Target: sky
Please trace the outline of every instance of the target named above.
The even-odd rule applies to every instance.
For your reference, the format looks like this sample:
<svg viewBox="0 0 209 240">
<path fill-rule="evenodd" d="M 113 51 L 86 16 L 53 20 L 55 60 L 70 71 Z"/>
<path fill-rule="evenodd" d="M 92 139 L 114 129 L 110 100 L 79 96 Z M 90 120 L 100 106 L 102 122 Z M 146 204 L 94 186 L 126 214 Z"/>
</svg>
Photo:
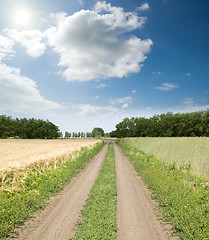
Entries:
<svg viewBox="0 0 209 240">
<path fill-rule="evenodd" d="M 209 0 L 150 0 L 146 1 L 134 0 L 112 0 L 108 1 L 82 0 L 0 0 L 0 114 L 20 118 L 24 117 L 48 120 L 59 126 L 61 131 L 77 132 L 79 131 L 90 132 L 96 127 L 102 127 L 106 133 L 115 130 L 115 125 L 127 117 L 151 117 L 157 114 L 169 112 L 178 113 L 200 111 L 209 109 Z"/>
</svg>

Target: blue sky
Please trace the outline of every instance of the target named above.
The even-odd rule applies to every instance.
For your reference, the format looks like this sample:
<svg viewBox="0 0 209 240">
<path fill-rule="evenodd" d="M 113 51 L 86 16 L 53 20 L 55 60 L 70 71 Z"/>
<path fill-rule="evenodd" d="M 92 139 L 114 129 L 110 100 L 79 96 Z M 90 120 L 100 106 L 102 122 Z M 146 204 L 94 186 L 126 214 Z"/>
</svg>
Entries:
<svg viewBox="0 0 209 240">
<path fill-rule="evenodd" d="M 171 112 L 190 112 L 209 109 L 209 0 L 152 0 L 148 1 L 130 0 L 115 1 L 55 0 L 1 0 L 0 15 L 0 113 L 14 117 L 20 117 L 48 119 L 58 125 L 62 131 L 91 131 L 95 127 L 102 127 L 107 132 L 114 130 L 116 125 L 126 117 L 150 117 L 156 114 Z"/>
</svg>

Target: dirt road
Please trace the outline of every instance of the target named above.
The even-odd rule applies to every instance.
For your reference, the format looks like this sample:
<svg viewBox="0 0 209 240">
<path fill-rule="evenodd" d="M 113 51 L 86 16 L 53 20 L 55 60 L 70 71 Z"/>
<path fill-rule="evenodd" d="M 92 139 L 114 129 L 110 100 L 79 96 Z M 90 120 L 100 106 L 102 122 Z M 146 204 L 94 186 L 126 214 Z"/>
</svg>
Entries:
<svg viewBox="0 0 209 240">
<path fill-rule="evenodd" d="M 117 218 L 117 224 L 118 228 L 117 237 L 118 240 L 165 240 L 169 239 L 169 238 L 159 221 L 158 221 L 152 205 L 151 203 L 151 199 L 143 183 L 140 178 L 137 174 L 128 160 L 124 155 L 119 147 L 114 143 L 115 155 L 116 166 L 117 180 L 117 199 L 118 203 L 117 207 L 118 211 Z"/>
<path fill-rule="evenodd" d="M 104 148 L 100 152 L 90 163 L 87 167 L 76 176 L 60 193 L 56 196 L 52 198 L 50 202 L 47 206 L 43 211 L 37 213 L 35 217 L 27 222 L 23 230 L 19 234 L 17 239 L 38 240 L 68 240 L 73 237 L 75 233 L 74 229 L 81 210 L 84 205 L 90 191 L 95 181 L 104 162 L 105 158 L 108 148 L 108 144 L 105 144 Z"/>
<path fill-rule="evenodd" d="M 33 219 L 29 220 L 21 231 L 17 239 L 37 240 L 70 240 L 75 234 L 75 225 L 79 217 L 81 210 L 96 179 L 103 164 L 108 148 L 108 144 L 105 144 L 104 148 L 100 152 L 81 173 L 76 176 L 59 194 L 51 199 L 50 202 L 41 212 L 39 211 Z M 114 145 L 115 154 L 117 181 L 117 223 L 118 229 L 117 236 L 117 240 L 168 240 L 170 238 L 157 219 L 149 194 L 141 179 L 136 173 L 131 164 L 122 152 L 122 150 L 112 141 L 108 141 Z"/>
</svg>

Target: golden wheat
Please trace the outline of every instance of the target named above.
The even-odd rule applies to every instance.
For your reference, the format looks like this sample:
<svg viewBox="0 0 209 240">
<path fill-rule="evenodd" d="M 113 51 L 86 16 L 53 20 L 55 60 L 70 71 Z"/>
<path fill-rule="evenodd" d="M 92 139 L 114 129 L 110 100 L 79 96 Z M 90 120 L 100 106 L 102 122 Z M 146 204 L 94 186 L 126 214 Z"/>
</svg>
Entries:
<svg viewBox="0 0 209 240">
<path fill-rule="evenodd" d="M 57 158 L 65 158 L 80 150 L 83 147 L 91 147 L 96 144 L 99 140 L 93 139 L 73 139 L 39 140 L 33 139 L 29 140 L 23 139 L 0 139 L 0 171 L 4 170 L 8 170 L 14 168 L 18 169 L 19 168 L 23 168 L 35 162 L 41 162 L 39 161 L 45 162 L 56 161 Z"/>
</svg>

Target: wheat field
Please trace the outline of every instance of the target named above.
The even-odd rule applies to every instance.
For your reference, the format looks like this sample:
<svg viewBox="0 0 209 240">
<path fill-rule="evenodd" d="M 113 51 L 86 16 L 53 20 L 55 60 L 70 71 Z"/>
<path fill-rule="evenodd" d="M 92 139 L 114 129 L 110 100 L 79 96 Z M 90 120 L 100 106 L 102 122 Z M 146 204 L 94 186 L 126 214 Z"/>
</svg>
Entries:
<svg viewBox="0 0 209 240">
<path fill-rule="evenodd" d="M 139 138 L 128 138 L 121 140 L 126 143 L 138 149 L 143 152 L 152 154 L 156 157 L 162 159 L 167 162 L 175 162 L 179 166 L 183 164 L 189 163 L 191 164 L 193 173 L 198 174 L 204 175 L 205 177 L 209 179 L 209 137 L 182 137 L 176 138 L 144 137 L 146 138 L 141 137 Z"/>
<path fill-rule="evenodd" d="M 85 139 L 81 138 L 79 139 L 56 139 L 50 140 L 28 139 L 0 139 L 0 170 L 6 170 L 16 168 L 23 168 L 28 165 L 35 162 L 44 161 L 42 160 L 48 161 L 55 160 L 60 157 L 64 158 L 68 156 L 73 154 L 78 151 L 83 147 L 88 147 L 88 148 L 92 147 L 101 140 L 95 139 Z"/>
</svg>

